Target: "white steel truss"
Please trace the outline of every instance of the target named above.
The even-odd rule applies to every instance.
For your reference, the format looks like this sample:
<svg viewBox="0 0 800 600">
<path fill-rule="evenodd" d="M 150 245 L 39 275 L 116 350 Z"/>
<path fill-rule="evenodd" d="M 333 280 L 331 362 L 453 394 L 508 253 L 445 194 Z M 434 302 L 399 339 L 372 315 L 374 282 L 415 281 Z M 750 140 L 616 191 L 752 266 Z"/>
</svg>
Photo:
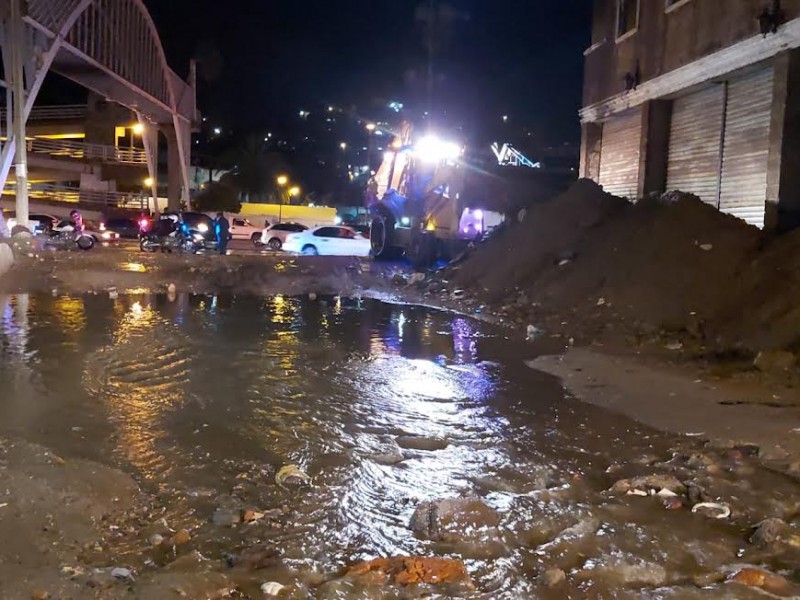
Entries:
<svg viewBox="0 0 800 600">
<path fill-rule="evenodd" d="M 193 82 L 183 81 L 168 65 L 158 33 L 149 13 L 141 0 L 28 0 L 23 3 L 24 39 L 24 120 L 28 119 L 46 75 L 52 70 L 136 112 L 140 121 L 150 133 L 148 147 L 148 166 L 152 180 L 156 179 L 154 149 L 157 145 L 153 133 L 159 129 L 173 129 L 178 143 L 181 170 L 182 200 L 188 202 L 190 135 L 198 120 Z M 3 75 L 0 85 L 6 88 L 7 98 L 6 123 L 0 123 L 0 137 L 5 138 L 0 155 L 0 189 L 4 188 L 14 157 L 16 142 L 11 126 L 16 103 L 11 100 L 11 2 L 21 0 L 0 0 L 0 49 L 2 53 Z"/>
</svg>

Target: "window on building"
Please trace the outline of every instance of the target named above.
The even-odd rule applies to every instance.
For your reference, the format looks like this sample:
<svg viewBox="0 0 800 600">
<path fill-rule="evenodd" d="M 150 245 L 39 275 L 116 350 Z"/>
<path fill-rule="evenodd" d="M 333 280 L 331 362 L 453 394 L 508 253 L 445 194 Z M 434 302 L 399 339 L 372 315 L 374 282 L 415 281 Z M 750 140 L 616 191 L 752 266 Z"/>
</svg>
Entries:
<svg viewBox="0 0 800 600">
<path fill-rule="evenodd" d="M 617 0 L 617 38 L 634 31 L 638 26 L 639 14 L 639 0 Z"/>
</svg>

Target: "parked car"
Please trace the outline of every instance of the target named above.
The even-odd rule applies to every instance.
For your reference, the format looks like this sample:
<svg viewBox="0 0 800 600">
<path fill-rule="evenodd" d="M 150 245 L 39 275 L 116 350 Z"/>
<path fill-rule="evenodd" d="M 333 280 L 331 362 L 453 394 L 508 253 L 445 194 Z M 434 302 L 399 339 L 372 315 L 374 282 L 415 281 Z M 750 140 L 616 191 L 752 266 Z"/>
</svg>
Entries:
<svg viewBox="0 0 800 600">
<path fill-rule="evenodd" d="M 110 230 L 117 232 L 121 238 L 132 239 L 138 239 L 142 230 L 140 221 L 130 218 L 112 218 L 105 221 L 105 227 Z"/>
<path fill-rule="evenodd" d="M 84 220 L 84 232 L 93 238 L 96 243 L 103 243 L 107 244 L 112 243 L 116 243 L 119 241 L 120 237 L 119 233 L 106 227 L 105 223 L 98 223 L 88 220 Z"/>
<path fill-rule="evenodd" d="M 308 230 L 308 227 L 297 223 L 278 223 L 264 229 L 260 238 L 260 244 L 268 247 L 273 250 L 280 250 L 289 234 L 296 233 L 300 233 Z"/>
<path fill-rule="evenodd" d="M 261 240 L 262 229 L 253 225 L 246 219 L 238 217 L 233 217 L 230 221 L 229 235 L 232 240 L 248 240 L 252 241 L 254 245 L 259 245 Z"/>
<path fill-rule="evenodd" d="M 369 240 L 350 228 L 338 226 L 324 226 L 297 233 L 292 233 L 287 236 L 283 244 L 283 250 L 308 255 L 364 256 L 369 256 L 371 248 Z"/>
<path fill-rule="evenodd" d="M 29 220 L 31 232 L 35 235 L 44 234 L 49 234 L 59 223 L 63 219 L 50 214 L 44 214 L 37 213 L 29 215 Z M 16 214 L 12 212 L 5 215 L 9 231 L 17 225 Z"/>
</svg>

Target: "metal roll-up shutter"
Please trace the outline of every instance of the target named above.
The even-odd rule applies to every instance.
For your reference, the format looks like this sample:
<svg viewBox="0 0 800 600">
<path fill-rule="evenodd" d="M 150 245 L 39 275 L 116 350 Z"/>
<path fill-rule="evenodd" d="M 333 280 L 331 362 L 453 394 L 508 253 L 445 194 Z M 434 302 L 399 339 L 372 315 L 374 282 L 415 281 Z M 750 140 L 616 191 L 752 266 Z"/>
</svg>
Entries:
<svg viewBox="0 0 800 600">
<path fill-rule="evenodd" d="M 738 217 L 758 227 L 763 227 L 766 196 L 770 127 L 774 72 L 771 66 L 729 82 L 725 125 L 720 202 L 720 210 Z"/>
<path fill-rule="evenodd" d="M 642 116 L 641 109 L 634 109 L 609 119 L 603 125 L 599 182 L 606 192 L 622 197 L 635 199 L 637 195 L 638 185 L 640 148 L 642 129 Z"/>
<path fill-rule="evenodd" d="M 725 92 L 724 85 L 716 84 L 711 87 L 676 99 L 673 104 L 668 157 L 667 182 L 667 190 L 678 190 L 696 195 L 706 202 L 717 206 Z"/>
</svg>

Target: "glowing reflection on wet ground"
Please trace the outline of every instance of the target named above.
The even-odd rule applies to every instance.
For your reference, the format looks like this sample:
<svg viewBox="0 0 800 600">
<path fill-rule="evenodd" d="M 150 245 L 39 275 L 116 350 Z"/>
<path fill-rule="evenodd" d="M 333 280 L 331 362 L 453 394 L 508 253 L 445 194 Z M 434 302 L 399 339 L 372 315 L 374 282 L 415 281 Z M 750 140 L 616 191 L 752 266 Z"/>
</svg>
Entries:
<svg viewBox="0 0 800 600">
<path fill-rule="evenodd" d="M 247 530 L 225 533 L 225 548 L 217 531 L 206 522 L 215 508 L 228 501 L 265 510 L 290 507 L 280 526 L 264 525 L 259 535 L 282 548 L 286 562 L 331 572 L 354 560 L 404 553 L 451 554 L 465 558 L 485 597 L 532 597 L 536 574 L 554 559 L 591 571 L 593 554 L 621 556 L 638 552 L 665 563 L 687 564 L 687 549 L 675 557 L 655 551 L 654 541 L 672 536 L 680 549 L 681 534 L 733 541 L 734 533 L 710 529 L 708 524 L 632 512 L 608 505 L 609 466 L 646 453 L 664 452 L 671 440 L 625 420 L 565 398 L 555 380 L 523 368 L 526 348 L 467 318 L 421 308 L 339 298 L 311 301 L 281 296 L 273 298 L 135 294 L 113 300 L 105 296 L 0 296 L 0 434 L 21 436 L 50 446 L 65 456 L 83 456 L 112 463 L 134 474 L 146 488 L 158 492 L 173 522 L 195 523 L 195 545 L 212 557 L 246 544 Z M 477 495 L 502 515 L 501 531 L 478 544 L 419 540 L 408 528 L 410 516 L 422 500 Z M 287 491 L 274 484 L 274 472 L 294 462 L 313 478 L 313 486 Z M 559 545 L 558 531 L 595 520 L 605 525 L 580 547 Z"/>
</svg>

